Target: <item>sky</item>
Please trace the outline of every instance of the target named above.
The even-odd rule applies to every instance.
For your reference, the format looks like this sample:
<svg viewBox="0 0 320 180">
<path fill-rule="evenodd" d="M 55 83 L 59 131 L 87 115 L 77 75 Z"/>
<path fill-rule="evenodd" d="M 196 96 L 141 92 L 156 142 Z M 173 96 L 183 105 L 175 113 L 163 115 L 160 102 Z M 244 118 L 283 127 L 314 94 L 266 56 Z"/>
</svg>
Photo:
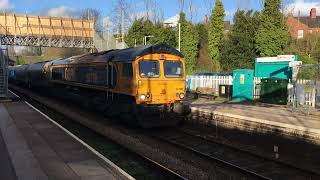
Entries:
<svg viewBox="0 0 320 180">
<path fill-rule="evenodd" d="M 66 17 L 71 16 L 78 11 L 85 8 L 92 8 L 97 9 L 101 12 L 103 16 L 111 16 L 115 15 L 113 10 L 118 0 L 0 0 L 0 12 L 3 12 L 8 9 L 15 13 L 24 14 L 46 15 L 55 16 L 64 16 Z M 222 0 L 226 13 L 225 20 L 232 20 L 234 12 L 238 9 L 248 9 L 261 10 L 263 7 L 263 0 Z M 203 20 L 205 15 L 210 13 L 210 12 L 215 0 L 184 0 L 185 4 L 184 9 L 189 19 L 190 19 L 189 12 L 189 5 L 192 1 L 193 11 L 193 21 L 198 22 Z M 284 0 L 285 6 L 286 6 L 285 11 L 291 10 L 294 14 L 307 15 L 312 7 L 317 7 L 319 16 L 320 12 L 320 0 Z M 156 10 L 161 11 L 165 20 L 175 20 L 179 11 L 179 0 L 148 0 L 151 1 L 156 1 L 158 5 Z M 127 8 L 130 14 L 129 17 L 140 17 L 146 15 L 145 4 L 144 6 L 146 0 L 125 0 L 127 4 Z M 152 10 L 150 13 L 154 13 Z"/>
</svg>

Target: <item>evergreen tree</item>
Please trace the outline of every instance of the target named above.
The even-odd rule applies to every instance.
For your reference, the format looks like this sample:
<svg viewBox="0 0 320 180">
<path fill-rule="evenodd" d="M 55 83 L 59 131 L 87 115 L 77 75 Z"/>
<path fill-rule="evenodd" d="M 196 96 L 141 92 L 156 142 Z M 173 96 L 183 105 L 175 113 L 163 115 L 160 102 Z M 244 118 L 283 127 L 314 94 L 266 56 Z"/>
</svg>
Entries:
<svg viewBox="0 0 320 180">
<path fill-rule="evenodd" d="M 320 38 L 318 38 L 317 41 L 315 48 L 312 53 L 313 56 L 315 60 L 315 64 L 316 63 L 320 64 Z"/>
<path fill-rule="evenodd" d="M 210 17 L 209 25 L 208 40 L 208 49 L 210 57 L 212 60 L 215 67 L 214 69 L 215 71 L 219 71 L 220 67 L 220 63 L 221 59 L 220 60 L 222 45 L 223 47 L 224 35 L 224 21 L 225 13 L 223 5 L 221 1 L 222 0 L 216 0 L 215 2 L 215 6 Z"/>
<path fill-rule="evenodd" d="M 185 56 L 186 62 L 186 70 L 187 74 L 191 74 L 194 70 L 196 65 L 196 60 L 198 53 L 198 39 L 199 39 L 197 31 L 196 31 L 194 26 L 189 22 L 186 21 L 185 14 L 182 12 L 180 12 L 180 15 L 179 22 L 181 25 L 181 53 Z M 179 39 L 178 37 L 177 40 Z"/>
<path fill-rule="evenodd" d="M 200 24 L 196 24 L 195 27 L 195 28 L 198 33 L 199 38 L 199 42 L 202 42 L 207 43 L 208 41 L 208 29 L 206 25 L 202 23 L 198 23 Z"/>
<path fill-rule="evenodd" d="M 148 19 L 147 19 L 143 21 L 143 27 L 142 31 L 144 31 L 144 33 L 146 36 L 151 35 L 152 35 L 152 34 L 154 30 L 154 25 L 152 21 Z"/>
<path fill-rule="evenodd" d="M 177 43 L 175 33 L 176 33 L 174 28 L 168 27 L 164 27 L 162 23 L 156 23 L 154 27 L 153 34 L 151 35 L 155 36 L 151 38 L 150 41 L 151 44 L 164 43 L 165 43 L 173 47 L 176 47 L 177 45 Z"/>
<path fill-rule="evenodd" d="M 234 17 L 234 25 L 232 31 L 228 35 L 228 40 L 225 41 L 224 47 L 222 51 L 222 59 L 225 61 L 221 65 L 222 69 L 226 71 L 241 68 L 253 68 L 255 59 L 257 56 L 255 46 L 256 46 L 255 35 L 259 26 L 260 18 L 260 13 L 253 13 L 253 11 L 237 11 Z"/>
<path fill-rule="evenodd" d="M 281 0 L 265 0 L 264 7 L 264 11 L 263 9 L 261 17 L 261 21 L 256 37 L 257 47 L 257 51 L 260 56 L 275 56 L 281 54 L 288 44 L 289 40 L 289 33 L 286 25 L 284 20 L 285 20 L 283 15 L 280 11 Z"/>
<path fill-rule="evenodd" d="M 147 36 L 152 35 L 154 28 L 154 27 L 153 23 L 149 20 L 145 20 L 142 18 L 134 21 L 131 27 L 130 27 L 126 36 L 125 39 L 126 42 L 129 47 L 133 47 L 136 45 L 143 45 L 144 43 L 144 37 Z"/>
<path fill-rule="evenodd" d="M 209 58 L 208 47 L 208 25 L 206 24 L 200 23 L 195 25 L 196 31 L 198 32 L 199 36 L 199 44 L 198 49 L 199 49 L 198 53 L 196 69 L 197 72 L 209 72 L 213 70 L 211 69 L 214 69 L 211 58 Z"/>
</svg>

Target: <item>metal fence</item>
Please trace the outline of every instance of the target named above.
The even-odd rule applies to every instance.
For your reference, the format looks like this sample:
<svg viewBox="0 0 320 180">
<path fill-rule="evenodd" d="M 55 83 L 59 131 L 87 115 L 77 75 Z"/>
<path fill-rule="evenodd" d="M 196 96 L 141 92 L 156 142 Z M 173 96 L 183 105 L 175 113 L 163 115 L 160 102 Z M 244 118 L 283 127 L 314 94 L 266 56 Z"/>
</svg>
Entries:
<svg viewBox="0 0 320 180">
<path fill-rule="evenodd" d="M 290 103 L 294 103 L 295 100 L 294 95 L 296 95 L 296 102 L 300 105 L 304 105 L 314 107 L 316 106 L 316 90 L 320 88 L 318 84 L 317 86 L 316 83 L 314 80 L 308 80 L 298 79 L 295 85 L 295 90 L 293 85 L 290 85 L 288 88 L 288 102 Z"/>
<path fill-rule="evenodd" d="M 294 108 L 298 108 L 301 107 L 303 108 L 308 107 L 319 108 L 320 110 L 320 64 L 306 64 L 302 65 L 299 65 L 296 69 L 296 77 L 292 83 L 292 86 L 288 87 L 289 93 L 288 101 L 292 104 Z"/>
<path fill-rule="evenodd" d="M 219 90 L 219 85 L 233 85 L 233 76 L 231 75 L 216 75 L 210 76 L 212 75 L 206 76 L 207 75 L 201 76 L 193 75 L 191 76 L 187 76 L 187 90 L 192 92 L 197 90 L 196 89 L 199 87 L 205 87 L 212 88 L 216 91 L 217 95 Z M 254 99 L 259 99 L 260 95 L 260 87 L 261 79 L 263 78 L 256 78 L 255 76 L 254 81 L 254 86 L 253 91 Z"/>
<path fill-rule="evenodd" d="M 6 54 L 7 56 L 7 49 L 1 49 L 0 54 L 0 98 L 4 98 L 7 97 L 8 85 L 8 74 L 7 70 L 8 62 Z"/>
<path fill-rule="evenodd" d="M 262 79 L 264 78 L 254 77 L 254 81 L 253 85 L 254 83 L 253 92 L 253 97 L 254 99 L 258 99 L 260 98 L 261 84 L 261 79 Z"/>
<path fill-rule="evenodd" d="M 299 104 L 306 106 L 315 107 L 320 108 L 320 80 L 314 80 L 298 79 L 294 85 L 291 81 L 289 81 L 288 88 L 288 103 L 291 104 L 295 101 Z M 187 91 L 194 92 L 199 87 L 204 87 L 213 88 L 218 95 L 219 92 L 219 85 L 233 85 L 233 77 L 230 75 L 204 75 L 206 76 L 198 75 L 193 75 L 191 76 L 187 76 Z M 261 80 L 264 78 L 255 77 L 254 82 L 253 93 L 254 99 L 260 99 L 261 84 Z"/>
<path fill-rule="evenodd" d="M 201 76 L 203 75 L 197 76 L 199 75 L 190 75 L 192 76 L 187 76 L 187 90 L 192 92 L 197 90 L 196 89 L 196 88 L 201 87 L 207 87 L 212 88 L 214 89 L 217 94 L 219 90 L 219 85 L 232 85 L 233 77 L 230 75 L 209 75 L 211 76 L 205 75 Z"/>
</svg>

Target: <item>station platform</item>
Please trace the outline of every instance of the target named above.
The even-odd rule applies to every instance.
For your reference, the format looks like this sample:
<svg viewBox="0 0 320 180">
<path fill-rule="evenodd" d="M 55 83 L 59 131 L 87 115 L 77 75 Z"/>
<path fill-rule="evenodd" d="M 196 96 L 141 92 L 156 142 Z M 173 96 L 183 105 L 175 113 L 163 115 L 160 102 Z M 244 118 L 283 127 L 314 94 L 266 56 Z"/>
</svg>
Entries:
<svg viewBox="0 0 320 180">
<path fill-rule="evenodd" d="M 320 142 L 320 111 L 312 111 L 312 113 L 308 115 L 301 112 L 293 112 L 292 109 L 282 106 L 263 104 L 248 105 L 242 104 L 232 104 L 200 98 L 201 99 L 193 100 L 190 103 L 194 119 L 198 116 L 206 116 L 206 123 L 214 123 L 215 118 L 219 123 L 230 128 L 238 128 L 243 130 L 265 132 L 274 132 L 297 136 Z"/>
<path fill-rule="evenodd" d="M 0 102 L 0 177 L 7 180 L 16 179 L 39 179 L 43 180 L 48 179 L 64 179 L 68 180 L 79 179 L 95 180 L 110 179 L 135 179 L 121 169 L 92 148 L 55 122 L 28 103 L 23 101 Z"/>
</svg>

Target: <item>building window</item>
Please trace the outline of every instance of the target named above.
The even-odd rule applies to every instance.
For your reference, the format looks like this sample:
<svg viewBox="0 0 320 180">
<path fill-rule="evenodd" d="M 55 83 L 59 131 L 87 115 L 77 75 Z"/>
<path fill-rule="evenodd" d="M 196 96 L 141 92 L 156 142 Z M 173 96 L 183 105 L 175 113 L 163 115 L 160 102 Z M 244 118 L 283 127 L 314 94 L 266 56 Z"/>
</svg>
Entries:
<svg viewBox="0 0 320 180">
<path fill-rule="evenodd" d="M 300 39 L 304 37 L 304 31 L 302 30 L 298 30 L 298 33 L 297 38 Z"/>
</svg>

